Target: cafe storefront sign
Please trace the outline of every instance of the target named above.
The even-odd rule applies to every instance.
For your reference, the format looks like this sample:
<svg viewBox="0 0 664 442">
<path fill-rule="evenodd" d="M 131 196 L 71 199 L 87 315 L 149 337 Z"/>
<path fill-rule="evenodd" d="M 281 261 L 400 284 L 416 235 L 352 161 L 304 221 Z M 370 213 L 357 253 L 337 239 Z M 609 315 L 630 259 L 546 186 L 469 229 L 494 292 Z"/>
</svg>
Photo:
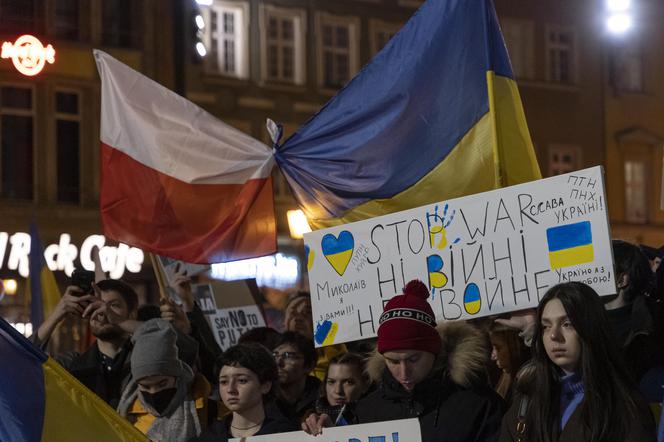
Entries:
<svg viewBox="0 0 664 442">
<path fill-rule="evenodd" d="M 140 273 L 144 259 L 143 250 L 120 243 L 116 246 L 106 245 L 106 238 L 102 235 L 90 235 L 81 243 L 80 248 L 71 242 L 71 236 L 67 233 L 62 233 L 58 242 L 45 247 L 44 252 L 45 261 L 52 271 L 64 271 L 69 277 L 76 266 L 75 262 L 78 258 L 82 267 L 87 270 L 94 271 L 94 265 L 92 254 L 93 247 L 97 246 L 100 250 L 100 258 L 103 271 L 108 272 L 111 278 L 118 279 L 122 277 L 126 271 L 133 273 Z M 5 268 L 16 271 L 24 278 L 29 277 L 29 257 L 31 238 L 29 234 L 24 232 L 17 232 L 10 235 L 8 232 L 0 232 L 0 269 Z"/>
</svg>

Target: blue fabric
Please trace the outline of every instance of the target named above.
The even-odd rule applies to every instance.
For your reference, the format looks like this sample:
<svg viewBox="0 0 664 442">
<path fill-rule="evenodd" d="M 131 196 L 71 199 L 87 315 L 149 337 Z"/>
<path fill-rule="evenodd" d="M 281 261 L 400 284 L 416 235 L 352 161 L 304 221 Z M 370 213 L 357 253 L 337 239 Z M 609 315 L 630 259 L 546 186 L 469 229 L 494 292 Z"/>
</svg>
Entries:
<svg viewBox="0 0 664 442">
<path fill-rule="evenodd" d="M 31 299 L 31 321 L 33 329 L 35 333 L 44 320 L 44 312 L 42 299 L 41 278 L 42 267 L 46 264 L 43 254 L 43 250 L 39 236 L 38 229 L 34 220 L 30 225 L 30 234 L 31 238 L 29 258 L 30 287 Z"/>
<path fill-rule="evenodd" d="M 41 442 L 45 411 L 45 391 L 42 364 L 47 360 L 47 356 L 36 348 L 8 324 L 4 319 L 0 318 L 0 441 L 25 442 Z"/>
<path fill-rule="evenodd" d="M 440 163 L 489 109 L 486 73 L 492 70 L 498 75 L 513 78 L 512 71 L 491 0 L 428 0 L 403 28 L 368 65 L 316 114 L 285 142 L 275 155 L 276 160 L 289 182 L 299 203 L 309 215 L 318 218 L 338 217 L 348 210 L 372 199 L 390 198 L 413 185 Z"/>
<path fill-rule="evenodd" d="M 584 397 L 584 391 L 583 382 L 580 375 L 573 373 L 574 374 L 567 375 L 561 378 L 560 415 L 560 429 L 562 430 L 575 410 L 582 401 Z"/>
</svg>

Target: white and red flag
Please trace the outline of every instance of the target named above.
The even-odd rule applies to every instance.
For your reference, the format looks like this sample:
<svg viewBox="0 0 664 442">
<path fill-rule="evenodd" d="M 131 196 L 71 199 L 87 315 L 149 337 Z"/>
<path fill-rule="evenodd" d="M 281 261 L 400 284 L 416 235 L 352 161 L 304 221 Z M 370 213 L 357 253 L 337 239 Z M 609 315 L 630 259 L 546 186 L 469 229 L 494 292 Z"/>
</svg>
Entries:
<svg viewBox="0 0 664 442">
<path fill-rule="evenodd" d="M 276 233 L 271 176 L 274 161 L 271 148 L 217 119 L 194 104 L 125 65 L 104 52 L 95 50 L 94 54 L 102 82 L 101 123 L 100 133 L 101 149 L 101 214 L 105 234 L 116 240 L 148 251 L 193 263 L 215 263 L 266 255 L 276 252 Z"/>
</svg>

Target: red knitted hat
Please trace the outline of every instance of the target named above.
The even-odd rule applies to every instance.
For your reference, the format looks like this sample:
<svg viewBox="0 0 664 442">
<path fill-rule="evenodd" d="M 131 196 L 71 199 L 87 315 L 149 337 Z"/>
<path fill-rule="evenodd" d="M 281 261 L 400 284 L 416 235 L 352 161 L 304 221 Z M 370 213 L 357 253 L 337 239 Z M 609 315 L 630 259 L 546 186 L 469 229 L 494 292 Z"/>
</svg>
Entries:
<svg viewBox="0 0 664 442">
<path fill-rule="evenodd" d="M 418 280 L 413 280 L 407 284 L 402 295 L 394 296 L 385 306 L 384 311 L 379 320 L 378 337 L 378 352 L 382 353 L 393 350 L 417 350 L 426 351 L 437 355 L 441 349 L 441 339 L 436 329 L 436 322 L 434 313 L 428 301 L 429 292 L 425 284 Z"/>
</svg>

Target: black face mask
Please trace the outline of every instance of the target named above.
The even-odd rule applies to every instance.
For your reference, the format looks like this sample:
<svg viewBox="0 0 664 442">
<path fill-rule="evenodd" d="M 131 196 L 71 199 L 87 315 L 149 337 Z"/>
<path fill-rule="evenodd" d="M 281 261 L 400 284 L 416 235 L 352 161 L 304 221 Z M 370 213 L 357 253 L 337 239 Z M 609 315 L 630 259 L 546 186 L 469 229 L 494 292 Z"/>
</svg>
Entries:
<svg viewBox="0 0 664 442">
<path fill-rule="evenodd" d="M 177 387 L 170 388 L 164 389 L 155 393 L 151 393 L 143 391 L 141 393 L 145 402 L 153 408 L 161 415 L 166 409 L 171 402 L 177 391 Z"/>
</svg>

